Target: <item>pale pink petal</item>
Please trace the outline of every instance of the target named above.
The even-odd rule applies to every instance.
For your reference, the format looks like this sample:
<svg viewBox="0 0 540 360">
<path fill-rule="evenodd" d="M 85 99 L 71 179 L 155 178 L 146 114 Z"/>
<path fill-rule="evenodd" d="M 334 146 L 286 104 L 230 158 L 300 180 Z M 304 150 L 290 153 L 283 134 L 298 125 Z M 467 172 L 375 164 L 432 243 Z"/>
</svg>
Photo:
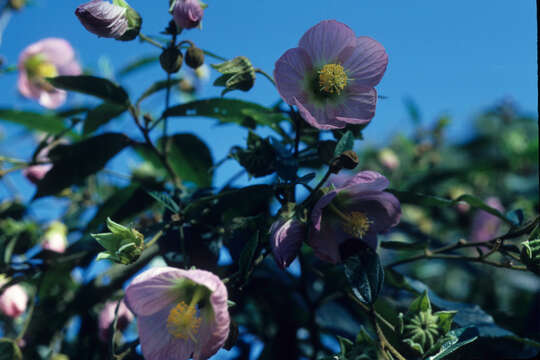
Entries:
<svg viewBox="0 0 540 360">
<path fill-rule="evenodd" d="M 55 109 L 61 106 L 65 102 L 67 95 L 66 91 L 60 90 L 56 90 L 51 91 L 45 91 L 45 90 L 41 92 L 38 100 L 39 104 L 49 109 Z"/>
<path fill-rule="evenodd" d="M 332 118 L 328 118 L 327 113 L 325 107 L 319 107 L 315 106 L 308 102 L 302 103 L 296 98 L 293 98 L 294 103 L 297 107 L 300 114 L 304 120 L 312 126 L 322 130 L 327 130 L 340 129 L 345 127 L 346 123 L 337 120 Z"/>
<path fill-rule="evenodd" d="M 66 236 L 59 233 L 54 233 L 49 235 L 45 238 L 45 239 L 42 244 L 43 249 L 59 253 L 64 253 L 67 247 L 67 241 L 65 237 Z"/>
<path fill-rule="evenodd" d="M 312 69 L 312 65 L 309 56 L 305 50 L 301 48 L 293 48 L 285 52 L 275 63 L 274 76 L 276 83 L 277 89 L 284 101 L 290 105 L 295 105 L 294 98 L 299 96 L 304 91 L 302 90 L 304 79 Z"/>
<path fill-rule="evenodd" d="M 71 75 L 73 76 L 82 74 L 82 70 L 80 65 L 76 60 L 72 60 L 72 61 L 58 67 L 58 71 L 59 75 Z"/>
<path fill-rule="evenodd" d="M 313 209 L 311 215 L 312 224 L 317 231 L 321 231 L 321 225 L 323 209 L 329 204 L 331 203 L 333 199 L 337 196 L 338 192 L 334 190 L 324 195 L 318 200 Z"/>
<path fill-rule="evenodd" d="M 382 191 L 386 189 L 389 185 L 388 179 L 379 173 L 374 171 L 361 171 L 350 177 L 348 181 L 343 181 L 342 186 L 338 190 L 345 189 L 353 193 L 373 192 Z"/>
<path fill-rule="evenodd" d="M 144 356 L 145 360 L 186 360 L 190 358 L 195 346 L 191 339 L 186 340 L 174 337 L 167 331 L 167 319 L 171 310 L 174 306 L 174 304 L 165 307 L 159 311 L 149 316 L 138 316 L 137 322 L 141 349 Z"/>
<path fill-rule="evenodd" d="M 346 98 L 345 102 L 337 105 L 335 109 L 336 119 L 351 124 L 366 124 L 374 117 L 375 113 L 377 97 L 377 91 L 373 88 L 364 88 L 356 85 L 352 85 L 347 88 Z"/>
<path fill-rule="evenodd" d="M 310 28 L 302 37 L 299 42 L 299 47 L 303 48 L 307 51 L 315 66 L 322 66 L 329 63 L 335 63 L 338 59 L 339 55 L 343 49 L 354 44 L 356 37 L 353 31 L 345 24 L 332 20 L 325 20 Z"/>
<path fill-rule="evenodd" d="M 270 229 L 270 240 L 272 249 L 272 253 L 277 265 L 283 270 L 289 266 L 296 257 L 299 251 L 305 236 L 305 226 L 295 219 L 279 219 L 273 223 Z"/>
<path fill-rule="evenodd" d="M 151 315 L 170 305 L 177 300 L 171 292 L 171 287 L 177 279 L 182 278 L 187 271 L 170 267 L 151 268 L 137 276 L 131 283 L 126 290 L 126 294 L 125 301 L 130 310 L 138 316 L 146 316 Z"/>
<path fill-rule="evenodd" d="M 355 43 L 343 50 L 339 55 L 340 62 L 347 72 L 348 76 L 352 79 L 355 86 L 361 86 L 369 88 L 377 85 L 383 76 L 387 67 L 388 61 L 388 56 L 383 46 L 375 40 L 365 36 L 363 36 L 356 39 Z"/>
<path fill-rule="evenodd" d="M 387 192 L 375 192 L 371 193 L 361 193 L 353 195 L 346 202 L 351 204 L 348 211 L 360 211 L 370 215 L 367 216 L 372 222 L 371 229 L 377 233 L 384 232 L 399 223 L 401 214 L 401 209 L 399 200 L 392 194 Z"/>
<path fill-rule="evenodd" d="M 336 233 L 336 227 L 324 223 L 320 231 L 313 229 L 311 230 L 308 243 L 313 249 L 316 256 L 322 260 L 330 263 L 335 264 L 341 261 L 341 258 L 339 250 L 339 246 L 341 242 L 346 240 L 346 238 L 342 238 L 342 232 Z"/>
<path fill-rule="evenodd" d="M 59 38 L 47 38 L 39 42 L 40 45 L 38 53 L 43 55 L 47 61 L 49 61 L 57 67 L 57 68 L 72 62 L 75 57 L 75 53 L 73 49 L 70 44 L 66 40 Z"/>
<path fill-rule="evenodd" d="M 116 301 L 108 301 L 100 313 L 98 318 L 99 336 L 100 340 L 106 342 L 109 338 L 109 330 L 110 326 L 114 320 L 116 307 L 118 302 Z M 117 319 L 117 330 L 123 331 L 127 326 L 134 318 L 133 314 L 127 307 L 123 300 L 119 306 L 118 310 Z"/>
<path fill-rule="evenodd" d="M 0 311 L 9 317 L 15 318 L 19 316 L 26 311 L 28 300 L 28 295 L 20 285 L 16 284 L 7 288 L 0 296 Z"/>
<path fill-rule="evenodd" d="M 39 164 L 41 165 L 36 165 L 28 167 L 27 169 L 23 170 L 23 174 L 28 180 L 34 184 L 37 184 L 40 180 L 44 178 L 47 173 L 51 170 L 52 166 L 52 164 Z"/>
</svg>

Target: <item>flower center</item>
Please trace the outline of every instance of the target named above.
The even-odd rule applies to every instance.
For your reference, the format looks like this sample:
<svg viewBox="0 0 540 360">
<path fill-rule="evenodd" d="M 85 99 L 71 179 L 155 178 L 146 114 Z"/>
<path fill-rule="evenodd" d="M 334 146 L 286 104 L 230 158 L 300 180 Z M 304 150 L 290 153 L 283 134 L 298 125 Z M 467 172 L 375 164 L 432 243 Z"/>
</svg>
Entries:
<svg viewBox="0 0 540 360">
<path fill-rule="evenodd" d="M 182 301 L 172 308 L 167 319 L 167 329 L 170 334 L 176 338 L 184 339 L 191 338 L 195 343 L 196 341 L 195 335 L 198 333 L 202 318 L 197 316 L 197 309 L 193 301 L 189 306 L 184 302 Z"/>
<path fill-rule="evenodd" d="M 318 72 L 319 76 L 318 80 L 319 82 L 320 90 L 325 93 L 330 94 L 336 93 L 339 95 L 344 88 L 347 84 L 348 79 L 344 69 L 342 65 L 336 64 L 327 64 Z"/>
<path fill-rule="evenodd" d="M 43 56 L 38 54 L 30 57 L 26 60 L 25 65 L 26 70 L 30 78 L 39 78 L 54 77 L 58 75 L 57 67 L 52 63 L 46 60 Z"/>
<path fill-rule="evenodd" d="M 354 237 L 361 238 L 366 234 L 369 229 L 372 222 L 365 213 L 361 212 L 352 212 L 347 216 L 347 220 L 344 221 L 344 228 L 345 232 Z"/>
</svg>

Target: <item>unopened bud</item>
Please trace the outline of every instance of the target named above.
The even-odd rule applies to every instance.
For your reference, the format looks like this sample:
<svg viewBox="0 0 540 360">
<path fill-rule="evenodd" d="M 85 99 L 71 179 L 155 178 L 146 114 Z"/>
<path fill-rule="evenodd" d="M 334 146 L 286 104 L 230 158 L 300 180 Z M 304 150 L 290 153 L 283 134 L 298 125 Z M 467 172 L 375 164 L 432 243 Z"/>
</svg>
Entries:
<svg viewBox="0 0 540 360">
<path fill-rule="evenodd" d="M 116 223 L 109 218 L 107 218 L 107 226 L 111 233 L 91 234 L 91 235 L 100 245 L 104 247 L 106 251 L 98 254 L 97 260 L 107 259 L 125 265 L 135 262 L 140 256 L 145 247 L 144 240 L 144 236 L 135 229 Z"/>
<path fill-rule="evenodd" d="M 532 240 L 528 240 L 522 243 L 521 253 L 520 256 L 521 260 L 527 267 L 530 271 L 540 276 L 540 239 L 536 239 Z"/>
<path fill-rule="evenodd" d="M 253 87 L 256 77 L 254 68 L 248 58 L 240 56 L 220 64 L 210 65 L 223 75 L 216 79 L 213 86 L 222 86 L 226 88 L 222 92 L 222 96 L 228 92 L 234 90 L 248 91 Z"/>
<path fill-rule="evenodd" d="M 181 52 L 175 47 L 170 47 L 165 49 L 160 56 L 159 61 L 160 59 L 160 64 L 163 70 L 170 74 L 175 73 L 179 71 L 182 65 L 183 61 L 183 57 Z"/>
<path fill-rule="evenodd" d="M 357 154 L 352 150 L 348 150 L 343 152 L 340 156 L 334 159 L 330 165 L 332 173 L 338 173 L 342 169 L 354 169 L 358 165 L 359 161 Z"/>
<path fill-rule="evenodd" d="M 197 69 L 199 67 L 204 64 L 204 51 L 197 47 L 192 45 L 187 50 L 185 56 L 185 63 L 190 67 L 193 69 Z"/>
</svg>

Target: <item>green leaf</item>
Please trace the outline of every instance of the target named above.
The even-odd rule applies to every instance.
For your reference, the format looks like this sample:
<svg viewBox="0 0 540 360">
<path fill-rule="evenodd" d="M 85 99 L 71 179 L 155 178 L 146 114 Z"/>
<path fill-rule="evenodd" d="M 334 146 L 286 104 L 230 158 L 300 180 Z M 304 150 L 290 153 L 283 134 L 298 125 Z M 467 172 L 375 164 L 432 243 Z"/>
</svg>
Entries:
<svg viewBox="0 0 540 360">
<path fill-rule="evenodd" d="M 348 258 L 345 262 L 345 274 L 353 290 L 354 295 L 361 301 L 368 304 L 373 304 L 378 296 L 382 288 L 384 280 L 384 270 L 380 261 L 378 254 L 371 249 L 366 247 L 363 251 L 358 254 Z"/>
<path fill-rule="evenodd" d="M 244 281 L 248 279 L 247 278 L 251 269 L 252 264 L 254 260 L 256 251 L 259 244 L 259 231 L 256 231 L 250 238 L 248 242 L 244 247 L 240 256 L 239 263 L 239 272 L 241 277 Z"/>
<path fill-rule="evenodd" d="M 117 72 L 118 77 L 122 77 L 132 73 L 144 67 L 146 67 L 155 63 L 158 63 L 159 59 L 159 56 L 147 56 L 143 57 L 140 57 L 129 63 L 122 68 Z"/>
<path fill-rule="evenodd" d="M 162 192 L 154 191 L 148 191 L 148 194 L 151 196 L 166 208 L 174 213 L 179 213 L 180 209 L 179 205 L 167 194 Z"/>
<path fill-rule="evenodd" d="M 427 290 L 426 290 L 410 304 L 408 309 L 409 313 L 417 313 L 426 311 L 431 310 L 431 304 L 428 295 Z"/>
<path fill-rule="evenodd" d="M 448 332 L 450 331 L 454 316 L 456 315 L 457 311 L 439 311 L 433 314 L 434 315 L 438 317 L 438 326 L 442 331 L 443 334 Z"/>
<path fill-rule="evenodd" d="M 66 127 L 63 118 L 52 114 L 43 114 L 26 111 L 21 111 L 6 109 L 0 109 L 0 119 L 19 124 L 24 126 L 30 129 L 42 131 L 52 134 L 56 134 L 66 130 Z"/>
<path fill-rule="evenodd" d="M 85 121 L 84 120 L 83 134 L 89 134 L 93 132 L 103 125 L 110 121 L 112 119 L 124 113 L 128 108 L 124 105 L 115 104 L 106 102 L 93 109 L 88 112 Z"/>
<path fill-rule="evenodd" d="M 264 126 L 269 126 L 278 122 L 286 119 L 283 115 L 257 104 L 240 100 L 217 98 L 202 100 L 198 100 L 169 108 L 163 113 L 162 117 L 166 117 L 185 116 L 189 117 L 198 116 L 213 118 L 218 120 L 222 123 L 235 123 L 242 126 L 254 129 L 257 125 Z"/>
<path fill-rule="evenodd" d="M 183 181 L 190 181 L 201 187 L 206 187 L 211 186 L 213 175 L 213 162 L 211 154 L 206 144 L 195 135 L 186 133 L 172 135 L 167 138 L 168 158 L 172 168 L 176 175 Z M 163 145 L 163 137 L 158 142 L 160 149 Z"/>
<path fill-rule="evenodd" d="M 478 330 L 474 327 L 468 327 L 456 329 L 450 332 L 450 340 L 442 344 L 441 349 L 438 354 L 435 355 L 428 358 L 428 360 L 440 360 L 444 359 L 448 355 L 454 352 L 460 348 L 474 341 L 478 338 Z"/>
<path fill-rule="evenodd" d="M 167 84 L 170 83 L 166 80 L 162 80 L 156 82 L 149 87 L 139 98 L 136 102 L 136 105 L 140 104 L 143 100 L 155 93 L 159 91 L 167 88 Z M 169 80 L 172 88 L 172 85 L 177 83 L 182 79 L 178 78 L 177 78 Z"/>
<path fill-rule="evenodd" d="M 126 135 L 118 133 L 106 133 L 69 145 L 58 145 L 50 151 L 49 157 L 53 163 L 53 167 L 37 185 L 37 191 L 33 199 L 49 195 L 53 195 L 72 185 L 81 183 L 86 177 L 95 173 L 103 168 L 109 160 L 126 147 L 131 141 Z"/>
<path fill-rule="evenodd" d="M 8 338 L 1 338 L 0 341 L 0 360 L 22 360 L 23 358 L 22 354 L 19 348 L 13 340 Z"/>
<path fill-rule="evenodd" d="M 354 136 L 352 132 L 351 131 L 347 131 L 340 139 L 335 148 L 334 153 L 334 157 L 337 157 L 347 150 L 352 150 L 354 145 Z"/>
<path fill-rule="evenodd" d="M 76 76 L 60 76 L 47 79 L 53 86 L 57 88 L 81 93 L 97 97 L 111 103 L 122 104 L 127 105 L 129 101 L 128 94 L 123 88 L 107 79 L 97 77 L 88 75 L 80 75 Z"/>
</svg>

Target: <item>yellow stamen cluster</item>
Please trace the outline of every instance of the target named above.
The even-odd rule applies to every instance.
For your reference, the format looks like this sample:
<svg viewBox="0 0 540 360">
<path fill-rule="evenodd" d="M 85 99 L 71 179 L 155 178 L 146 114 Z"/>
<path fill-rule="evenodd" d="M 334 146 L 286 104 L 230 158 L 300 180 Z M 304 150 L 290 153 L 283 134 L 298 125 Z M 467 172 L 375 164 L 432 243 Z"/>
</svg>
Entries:
<svg viewBox="0 0 540 360">
<path fill-rule="evenodd" d="M 348 80 L 347 75 L 342 65 L 336 64 L 327 64 L 322 67 L 322 69 L 318 72 L 319 76 L 319 85 L 321 91 L 330 94 L 336 93 L 339 95 L 346 85 Z"/>
<path fill-rule="evenodd" d="M 47 62 L 43 62 L 36 66 L 35 73 L 36 76 L 44 78 L 49 77 L 56 77 L 58 74 L 57 68 L 51 63 Z"/>
<path fill-rule="evenodd" d="M 189 338 L 195 342 L 196 342 L 195 336 L 198 332 L 201 324 L 201 318 L 197 316 L 197 310 L 195 302 L 192 302 L 189 306 L 184 302 L 182 301 L 172 308 L 167 319 L 167 329 L 170 334 L 176 338 L 185 339 Z"/>
<path fill-rule="evenodd" d="M 365 213 L 361 212 L 352 212 L 347 216 L 347 220 L 344 221 L 344 231 L 350 235 L 357 238 L 362 238 L 367 232 L 370 228 L 372 221 L 367 217 Z"/>
</svg>

